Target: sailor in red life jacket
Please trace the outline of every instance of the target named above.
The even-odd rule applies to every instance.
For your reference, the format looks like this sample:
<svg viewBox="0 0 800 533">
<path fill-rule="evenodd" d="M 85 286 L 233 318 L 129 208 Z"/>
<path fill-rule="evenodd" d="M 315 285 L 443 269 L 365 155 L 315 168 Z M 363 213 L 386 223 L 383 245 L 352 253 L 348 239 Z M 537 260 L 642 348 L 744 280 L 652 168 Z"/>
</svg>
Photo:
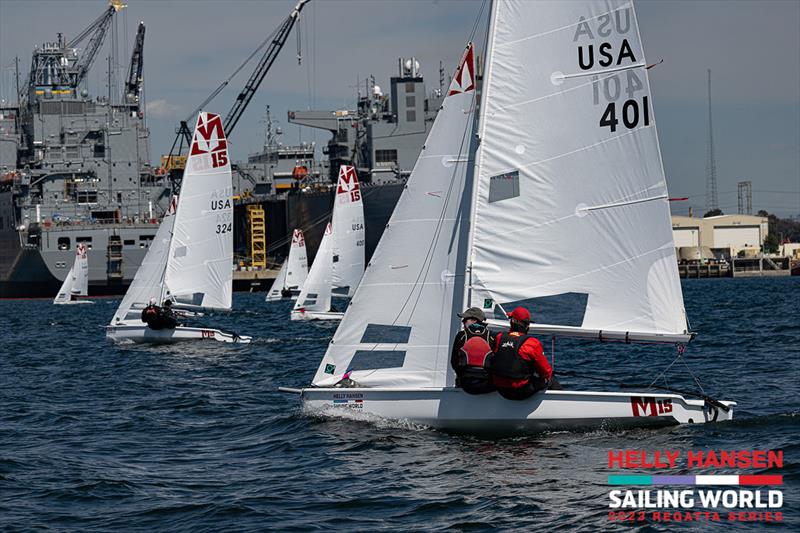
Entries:
<svg viewBox="0 0 800 533">
<path fill-rule="evenodd" d="M 489 331 L 484 312 L 476 306 L 457 315 L 462 319 L 464 329 L 458 332 L 453 342 L 453 347 L 451 355 L 451 365 L 456 373 L 456 386 L 461 388 L 469 394 L 484 394 L 495 390 L 490 374 L 490 369 L 492 354 L 491 347 L 494 337 Z"/>
<path fill-rule="evenodd" d="M 535 338 L 527 334 L 531 320 L 529 311 L 522 307 L 517 307 L 507 315 L 510 320 L 510 329 L 508 333 L 498 333 L 496 337 L 492 368 L 492 380 L 498 391 L 504 398 L 515 400 L 523 400 L 542 390 L 549 388 L 561 388 L 553 376 L 553 370 L 544 355 L 541 343 Z"/>
</svg>

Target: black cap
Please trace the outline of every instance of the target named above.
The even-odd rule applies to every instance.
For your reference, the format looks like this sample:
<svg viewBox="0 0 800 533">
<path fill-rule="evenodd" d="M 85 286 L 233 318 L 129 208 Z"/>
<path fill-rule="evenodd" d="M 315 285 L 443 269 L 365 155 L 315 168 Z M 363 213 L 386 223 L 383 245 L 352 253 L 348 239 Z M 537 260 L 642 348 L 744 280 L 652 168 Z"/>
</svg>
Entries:
<svg viewBox="0 0 800 533">
<path fill-rule="evenodd" d="M 461 313 L 457 315 L 457 316 L 463 319 L 472 318 L 476 319 L 481 322 L 486 322 L 486 317 L 484 312 L 480 309 L 476 307 L 472 307 Z"/>
</svg>

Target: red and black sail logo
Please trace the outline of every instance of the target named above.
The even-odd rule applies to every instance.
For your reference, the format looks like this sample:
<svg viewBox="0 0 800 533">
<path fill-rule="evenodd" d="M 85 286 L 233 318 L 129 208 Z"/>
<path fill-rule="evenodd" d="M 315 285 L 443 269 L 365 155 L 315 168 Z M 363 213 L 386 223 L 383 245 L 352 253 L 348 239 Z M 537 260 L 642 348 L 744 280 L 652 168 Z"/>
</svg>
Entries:
<svg viewBox="0 0 800 533">
<path fill-rule="evenodd" d="M 350 201 L 355 202 L 360 200 L 360 187 L 356 172 L 355 167 L 347 165 L 342 165 L 340 168 L 337 187 L 337 195 L 349 195 Z"/>
<path fill-rule="evenodd" d="M 305 245 L 303 232 L 300 230 L 296 229 L 293 233 L 292 240 L 292 245 L 295 245 L 299 247 L 304 247 Z"/>
<path fill-rule="evenodd" d="M 468 45 L 461 62 L 456 72 L 448 93 L 448 96 L 459 94 L 471 91 L 475 89 L 474 65 L 474 47 L 471 41 Z"/>
<path fill-rule="evenodd" d="M 199 113 L 191 150 L 191 155 L 211 154 L 211 168 L 216 168 L 226 165 L 228 161 L 227 148 L 227 142 L 225 136 L 221 119 L 219 115 L 201 112 Z"/>
</svg>

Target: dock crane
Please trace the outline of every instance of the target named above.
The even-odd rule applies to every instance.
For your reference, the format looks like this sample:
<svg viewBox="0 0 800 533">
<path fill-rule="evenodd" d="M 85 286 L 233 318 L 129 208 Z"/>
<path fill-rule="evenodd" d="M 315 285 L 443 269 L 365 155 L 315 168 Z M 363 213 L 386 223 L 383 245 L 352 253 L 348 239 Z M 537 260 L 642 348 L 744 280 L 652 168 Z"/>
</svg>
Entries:
<svg viewBox="0 0 800 533">
<path fill-rule="evenodd" d="M 125 89 L 124 96 L 128 104 L 136 105 L 136 110 L 139 111 L 140 99 L 143 81 L 143 54 L 145 31 L 145 27 L 144 22 L 140 22 L 137 30 L 127 78 L 125 84 Z"/>
<path fill-rule="evenodd" d="M 121 0 L 109 0 L 109 6 L 100 16 L 78 35 L 67 43 L 67 48 L 74 48 L 90 35 L 90 39 L 85 51 L 78 62 L 72 68 L 70 74 L 70 83 L 73 87 L 77 87 L 85 78 L 89 71 L 102 45 L 109 26 L 114 15 L 126 7 Z"/>
<path fill-rule="evenodd" d="M 225 117 L 223 127 L 226 137 L 230 138 L 231 134 L 286 42 L 303 8 L 311 0 L 299 0 L 289 15 L 265 42 L 263 42 L 231 76 L 220 84 L 185 120 L 181 121 L 176 131 L 176 137 L 168 156 L 161 158 L 165 161 L 175 191 L 179 188 L 179 182 L 182 177 L 182 168 L 178 168 L 183 159 L 173 155 L 177 144 L 178 148 L 177 154 L 182 153 L 183 143 L 188 147 L 191 143 L 192 132 L 188 125 L 189 121 L 226 87 L 230 81 L 259 50 L 269 43 L 269 45 L 243 88 L 237 96 L 233 105 Z"/>
</svg>

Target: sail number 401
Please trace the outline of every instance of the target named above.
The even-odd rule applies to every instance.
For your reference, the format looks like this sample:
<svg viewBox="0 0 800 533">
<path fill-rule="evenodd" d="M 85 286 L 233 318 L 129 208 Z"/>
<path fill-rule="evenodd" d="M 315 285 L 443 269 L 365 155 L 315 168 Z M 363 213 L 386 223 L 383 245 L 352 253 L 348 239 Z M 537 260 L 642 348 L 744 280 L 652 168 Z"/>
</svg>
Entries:
<svg viewBox="0 0 800 533">
<path fill-rule="evenodd" d="M 643 96 L 641 103 L 637 100 L 633 99 L 626 100 L 621 106 L 620 117 L 624 126 L 630 130 L 638 126 L 641 120 L 644 127 L 650 124 L 648 96 Z M 615 132 L 619 123 L 617 116 L 617 109 L 616 102 L 610 102 L 607 106 L 602 115 L 599 123 L 600 127 L 609 127 L 611 132 Z"/>
<path fill-rule="evenodd" d="M 227 233 L 232 231 L 232 223 L 226 223 L 228 224 L 222 223 L 224 224 L 217 224 L 216 227 L 216 233 L 219 234 Z"/>
</svg>

